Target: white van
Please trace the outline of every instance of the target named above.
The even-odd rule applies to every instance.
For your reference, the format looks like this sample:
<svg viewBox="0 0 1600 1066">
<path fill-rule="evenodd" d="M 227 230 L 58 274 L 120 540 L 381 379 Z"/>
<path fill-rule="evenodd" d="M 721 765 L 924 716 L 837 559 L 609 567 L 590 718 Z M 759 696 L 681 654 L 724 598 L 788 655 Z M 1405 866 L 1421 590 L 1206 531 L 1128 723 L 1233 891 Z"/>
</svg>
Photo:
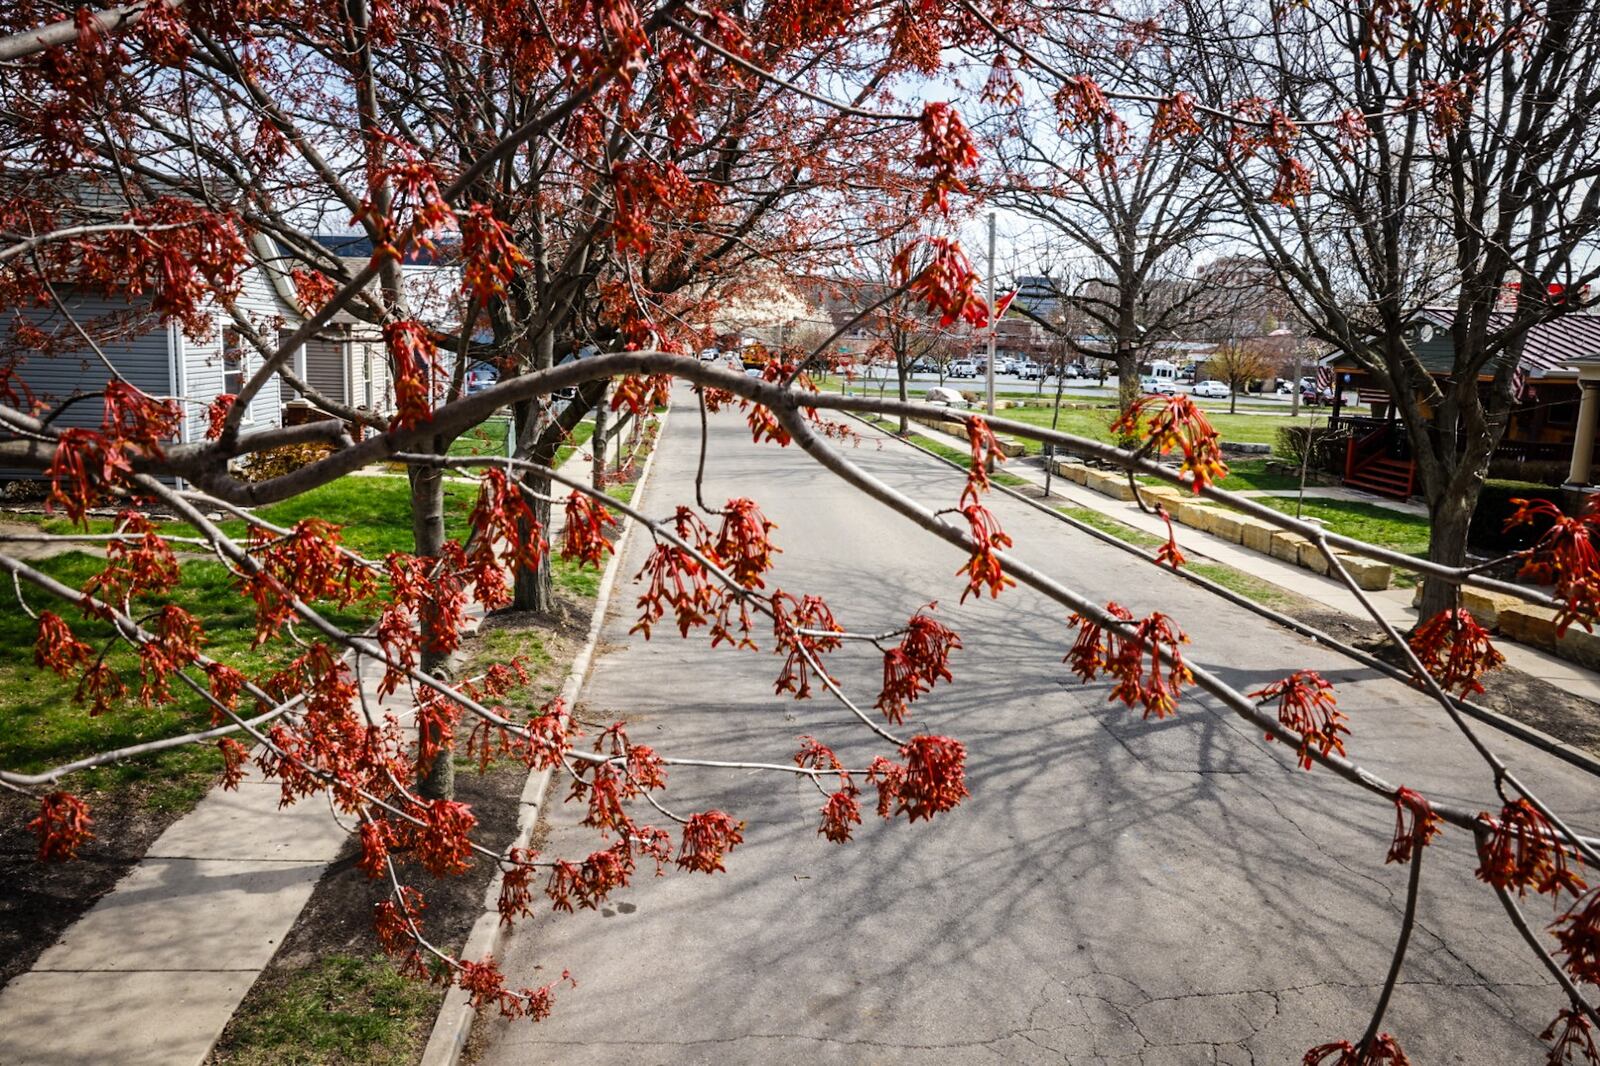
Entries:
<svg viewBox="0 0 1600 1066">
<path fill-rule="evenodd" d="M 1168 395 L 1178 394 L 1178 369 L 1174 363 L 1158 360 L 1150 363 L 1140 381 L 1141 392 Z"/>
</svg>

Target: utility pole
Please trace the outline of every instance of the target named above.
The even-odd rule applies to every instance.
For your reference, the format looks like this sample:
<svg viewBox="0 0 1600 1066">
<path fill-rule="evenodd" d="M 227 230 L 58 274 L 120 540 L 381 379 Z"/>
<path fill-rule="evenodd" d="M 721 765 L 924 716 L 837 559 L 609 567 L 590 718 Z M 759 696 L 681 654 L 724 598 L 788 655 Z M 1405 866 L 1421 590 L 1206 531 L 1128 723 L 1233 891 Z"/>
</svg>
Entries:
<svg viewBox="0 0 1600 1066">
<path fill-rule="evenodd" d="M 986 411 L 989 416 L 995 415 L 995 393 L 994 370 L 996 354 L 997 319 L 995 311 L 996 212 L 991 211 L 988 222 L 988 250 L 987 297 L 990 316 L 987 350 L 986 379 Z"/>
</svg>

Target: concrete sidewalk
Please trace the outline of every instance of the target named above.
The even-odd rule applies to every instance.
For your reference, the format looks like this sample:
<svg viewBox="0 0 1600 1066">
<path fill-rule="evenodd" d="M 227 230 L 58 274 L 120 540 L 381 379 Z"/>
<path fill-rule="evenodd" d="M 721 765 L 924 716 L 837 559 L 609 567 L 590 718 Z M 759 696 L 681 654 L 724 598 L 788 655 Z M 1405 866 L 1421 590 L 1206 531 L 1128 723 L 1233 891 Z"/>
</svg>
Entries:
<svg viewBox="0 0 1600 1066">
<path fill-rule="evenodd" d="M 280 789 L 253 766 L 236 792 L 215 788 L 157 839 L 137 866 L 39 957 L 33 968 L 0 990 L 0 1066 L 80 1066 L 103 1063 L 124 1066 L 177 1066 L 201 1064 L 308 901 L 326 866 L 337 857 L 349 836 L 324 797 L 309 797 L 287 808 L 279 807 Z M 383 666 L 366 659 L 359 674 L 362 690 L 376 709 Z M 398 693 L 380 706 L 408 725 L 412 711 L 406 697 Z M 580 450 L 561 472 L 583 478 L 591 461 Z M 564 511 L 554 507 L 549 540 L 556 541 Z M 469 629 L 475 629 L 483 612 L 473 604 Z"/>
<path fill-rule="evenodd" d="M 1370 622 L 1370 616 L 1353 593 L 1340 582 L 1182 524 L 1173 523 L 1176 539 L 1185 556 L 1219 562 L 1340 612 Z M 1600 703 L 1600 676 L 1573 663 L 1536 648 L 1505 640 L 1495 642 L 1509 666 L 1579 697 Z M 1116 500 L 1058 476 L 1050 479 L 1051 499 L 1062 504 L 1086 508 L 1163 539 L 1168 532 L 1165 523 L 1155 515 L 1145 513 L 1134 503 Z M 1385 619 L 1401 629 L 1408 630 L 1417 621 L 1417 613 L 1411 605 L 1413 590 L 1393 588 L 1368 594 Z M 1013 459 L 1001 468 L 1041 488 L 1045 483 L 1044 470 L 1033 462 Z M 913 432 L 949 446 L 966 450 L 969 442 L 920 424 Z"/>
</svg>

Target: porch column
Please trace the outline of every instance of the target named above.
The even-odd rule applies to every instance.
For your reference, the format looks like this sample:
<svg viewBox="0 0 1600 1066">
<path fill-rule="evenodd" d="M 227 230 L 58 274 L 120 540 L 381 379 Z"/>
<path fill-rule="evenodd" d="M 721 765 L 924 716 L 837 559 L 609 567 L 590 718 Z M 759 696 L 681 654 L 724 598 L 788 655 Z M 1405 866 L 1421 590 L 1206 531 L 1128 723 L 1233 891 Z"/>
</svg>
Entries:
<svg viewBox="0 0 1600 1066">
<path fill-rule="evenodd" d="M 1600 381 L 1579 381 L 1582 394 L 1567 483 L 1576 486 L 1588 485 L 1596 436 L 1597 424 L 1600 420 Z"/>
</svg>

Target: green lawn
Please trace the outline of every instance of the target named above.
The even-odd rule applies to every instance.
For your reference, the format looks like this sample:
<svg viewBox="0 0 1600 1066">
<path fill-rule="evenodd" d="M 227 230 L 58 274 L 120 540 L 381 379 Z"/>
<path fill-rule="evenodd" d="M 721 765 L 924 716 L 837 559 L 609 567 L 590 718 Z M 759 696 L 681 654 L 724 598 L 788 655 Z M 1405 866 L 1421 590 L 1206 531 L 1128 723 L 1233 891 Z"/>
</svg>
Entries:
<svg viewBox="0 0 1600 1066">
<path fill-rule="evenodd" d="M 1295 424 L 1306 425 L 1324 419 L 1322 415 L 1302 415 L 1295 420 L 1283 415 L 1253 414 L 1244 413 L 1232 415 L 1207 411 L 1207 416 L 1224 441 L 1240 443 L 1275 444 L 1279 428 Z M 1110 428 L 1118 413 L 1112 408 L 1061 409 L 1056 428 L 1062 432 L 1107 442 L 1116 443 Z M 1053 411 L 1047 408 L 1016 408 L 997 413 L 998 417 L 1046 428 L 1051 426 Z M 1038 451 L 1039 445 L 1032 440 L 1023 442 L 1030 453 Z"/>
<path fill-rule="evenodd" d="M 908 435 L 907 439 L 941 457 L 959 464 L 964 467 L 970 465 L 971 457 L 969 450 L 949 445 L 912 431 Z M 990 475 L 993 482 L 1002 486 L 1017 487 L 1029 484 L 1028 480 L 998 468 Z M 879 428 L 895 434 L 898 428 L 898 421 L 875 418 L 868 420 Z"/>
<path fill-rule="evenodd" d="M 1320 520 L 1327 530 L 1410 555 L 1425 556 L 1428 544 L 1430 524 L 1426 517 L 1403 512 L 1375 504 L 1344 500 L 1306 499 L 1301 510 L 1302 517 Z M 1293 516 L 1296 508 L 1296 499 L 1285 497 L 1260 497 L 1254 501 Z"/>
</svg>

